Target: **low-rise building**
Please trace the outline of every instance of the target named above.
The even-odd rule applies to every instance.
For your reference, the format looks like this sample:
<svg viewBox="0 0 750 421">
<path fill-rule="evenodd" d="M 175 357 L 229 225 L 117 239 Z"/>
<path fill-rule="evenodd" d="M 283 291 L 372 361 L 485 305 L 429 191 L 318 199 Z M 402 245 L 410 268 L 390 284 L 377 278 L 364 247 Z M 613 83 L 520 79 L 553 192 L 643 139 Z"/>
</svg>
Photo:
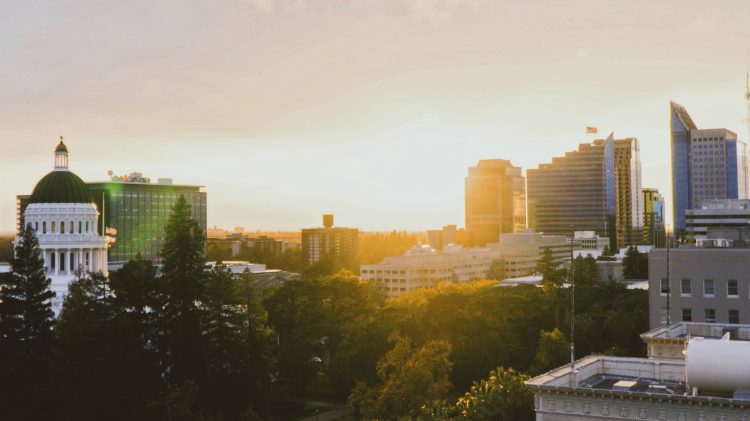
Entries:
<svg viewBox="0 0 750 421">
<path fill-rule="evenodd" d="M 605 247 L 609 247 L 610 243 L 610 238 L 600 236 L 594 231 L 575 231 L 573 235 L 573 244 L 574 250 L 604 250 Z"/>
<path fill-rule="evenodd" d="M 688 339 L 697 337 L 713 339 L 720 339 L 729 333 L 731 340 L 750 341 L 750 325 L 727 324 L 717 323 L 676 322 L 669 325 L 662 325 L 641 335 L 642 340 L 646 343 L 648 359 L 664 359 L 685 360 Z"/>
<path fill-rule="evenodd" d="M 221 264 L 234 275 L 238 277 L 242 276 L 246 273 L 250 274 L 252 278 L 253 284 L 256 288 L 264 289 L 269 288 L 278 288 L 282 286 L 287 282 L 295 281 L 301 279 L 301 275 L 297 273 L 289 272 L 277 269 L 268 269 L 265 264 L 253 263 L 245 261 L 226 261 Z M 207 268 L 213 269 L 218 262 L 207 262 Z"/>
<path fill-rule="evenodd" d="M 361 266 L 361 278 L 379 288 L 388 296 L 396 296 L 418 288 L 433 287 L 442 282 L 450 282 L 461 283 L 486 278 L 488 273 L 494 262 L 498 257 L 497 253 L 487 248 L 466 248 L 456 245 L 447 245 L 441 253 L 426 245 L 413 247 L 403 255 L 386 257 L 381 263 Z"/>
<path fill-rule="evenodd" d="M 685 215 L 686 228 L 685 239 L 687 243 L 693 243 L 697 240 L 715 238 L 721 238 L 736 241 L 741 241 L 746 243 L 750 241 L 750 199 L 723 199 L 721 200 L 707 200 L 702 202 L 700 208 L 686 210 Z"/>
</svg>

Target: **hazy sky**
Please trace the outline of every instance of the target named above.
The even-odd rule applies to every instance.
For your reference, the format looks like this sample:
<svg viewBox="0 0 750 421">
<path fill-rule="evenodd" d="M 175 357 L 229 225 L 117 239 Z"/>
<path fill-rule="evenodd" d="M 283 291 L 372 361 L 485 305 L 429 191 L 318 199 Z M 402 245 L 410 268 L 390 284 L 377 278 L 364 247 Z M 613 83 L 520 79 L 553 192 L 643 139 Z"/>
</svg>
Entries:
<svg viewBox="0 0 750 421">
<path fill-rule="evenodd" d="M 583 133 L 587 124 L 620 137 L 636 136 L 641 143 L 644 186 L 658 187 L 670 200 L 668 103 L 671 98 L 686 107 L 700 128 L 727 127 L 746 139 L 744 91 L 747 48 L 750 44 L 749 1 L 498 1 L 492 0 L 246 1 L 56 1 L 4 0 L 0 6 L 0 231 L 14 229 L 16 194 L 31 192 L 37 180 L 51 170 L 57 136 L 64 135 L 71 154 L 71 169 L 87 181 L 102 180 L 109 169 L 120 175 L 137 170 L 152 178 L 171 177 L 178 183 L 206 185 L 209 225 L 255 229 L 293 229 L 320 224 L 320 213 L 336 213 L 336 223 L 367 229 L 425 229 L 453 223 L 463 226 L 464 178 L 468 167 L 483 158 L 506 158 L 526 170 L 591 139 Z"/>
</svg>

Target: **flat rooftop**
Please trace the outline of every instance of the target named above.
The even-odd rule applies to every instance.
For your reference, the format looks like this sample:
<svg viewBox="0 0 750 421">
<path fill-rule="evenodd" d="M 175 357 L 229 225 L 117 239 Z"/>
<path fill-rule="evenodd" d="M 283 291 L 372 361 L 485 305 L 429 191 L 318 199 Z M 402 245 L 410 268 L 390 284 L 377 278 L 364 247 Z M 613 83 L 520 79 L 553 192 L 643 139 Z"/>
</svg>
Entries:
<svg viewBox="0 0 750 421">
<path fill-rule="evenodd" d="M 676 322 L 669 326 L 663 325 L 642 334 L 641 337 L 645 342 L 657 340 L 676 340 L 683 341 L 690 337 L 700 337 L 712 339 L 721 339 L 723 335 L 729 332 L 731 340 L 750 341 L 750 325 L 744 324 L 701 323 L 697 322 Z"/>
<path fill-rule="evenodd" d="M 684 383 L 676 381 L 654 379 L 626 376 L 609 375 L 605 374 L 597 374 L 577 383 L 579 388 L 583 388 L 627 392 L 636 392 L 651 393 L 669 395 L 682 395 L 686 393 L 687 389 Z"/>
</svg>

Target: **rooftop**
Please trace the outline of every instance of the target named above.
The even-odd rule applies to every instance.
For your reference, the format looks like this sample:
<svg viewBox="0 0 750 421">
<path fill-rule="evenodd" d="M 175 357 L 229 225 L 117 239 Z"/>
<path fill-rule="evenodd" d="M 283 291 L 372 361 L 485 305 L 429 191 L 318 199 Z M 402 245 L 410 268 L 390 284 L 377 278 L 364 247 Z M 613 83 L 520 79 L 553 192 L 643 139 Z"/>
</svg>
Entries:
<svg viewBox="0 0 750 421">
<path fill-rule="evenodd" d="M 729 332 L 732 340 L 750 341 L 750 325 L 736 324 L 706 323 L 692 322 L 679 322 L 671 324 L 668 328 L 665 324 L 640 335 L 645 342 L 656 340 L 674 340 L 683 342 L 690 337 L 700 337 L 714 339 L 721 339 L 723 335 Z"/>
</svg>

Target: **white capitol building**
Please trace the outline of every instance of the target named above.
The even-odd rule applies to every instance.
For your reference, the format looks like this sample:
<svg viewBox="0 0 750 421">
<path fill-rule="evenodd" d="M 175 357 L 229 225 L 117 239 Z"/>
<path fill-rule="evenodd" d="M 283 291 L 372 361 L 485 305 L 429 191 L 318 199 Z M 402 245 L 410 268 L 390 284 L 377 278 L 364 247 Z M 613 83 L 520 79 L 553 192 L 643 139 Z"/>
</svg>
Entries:
<svg viewBox="0 0 750 421">
<path fill-rule="evenodd" d="M 85 273 L 101 272 L 107 275 L 107 239 L 98 233 L 97 224 L 99 213 L 86 184 L 75 174 L 68 169 L 68 150 L 61 139 L 55 151 L 55 161 L 53 171 L 44 176 L 36 185 L 23 215 L 24 225 L 33 227 L 36 231 L 48 276 L 51 280 L 51 288 L 57 294 L 53 300 L 53 310 L 59 314 L 69 283 L 76 277 L 76 272 Z"/>
</svg>

